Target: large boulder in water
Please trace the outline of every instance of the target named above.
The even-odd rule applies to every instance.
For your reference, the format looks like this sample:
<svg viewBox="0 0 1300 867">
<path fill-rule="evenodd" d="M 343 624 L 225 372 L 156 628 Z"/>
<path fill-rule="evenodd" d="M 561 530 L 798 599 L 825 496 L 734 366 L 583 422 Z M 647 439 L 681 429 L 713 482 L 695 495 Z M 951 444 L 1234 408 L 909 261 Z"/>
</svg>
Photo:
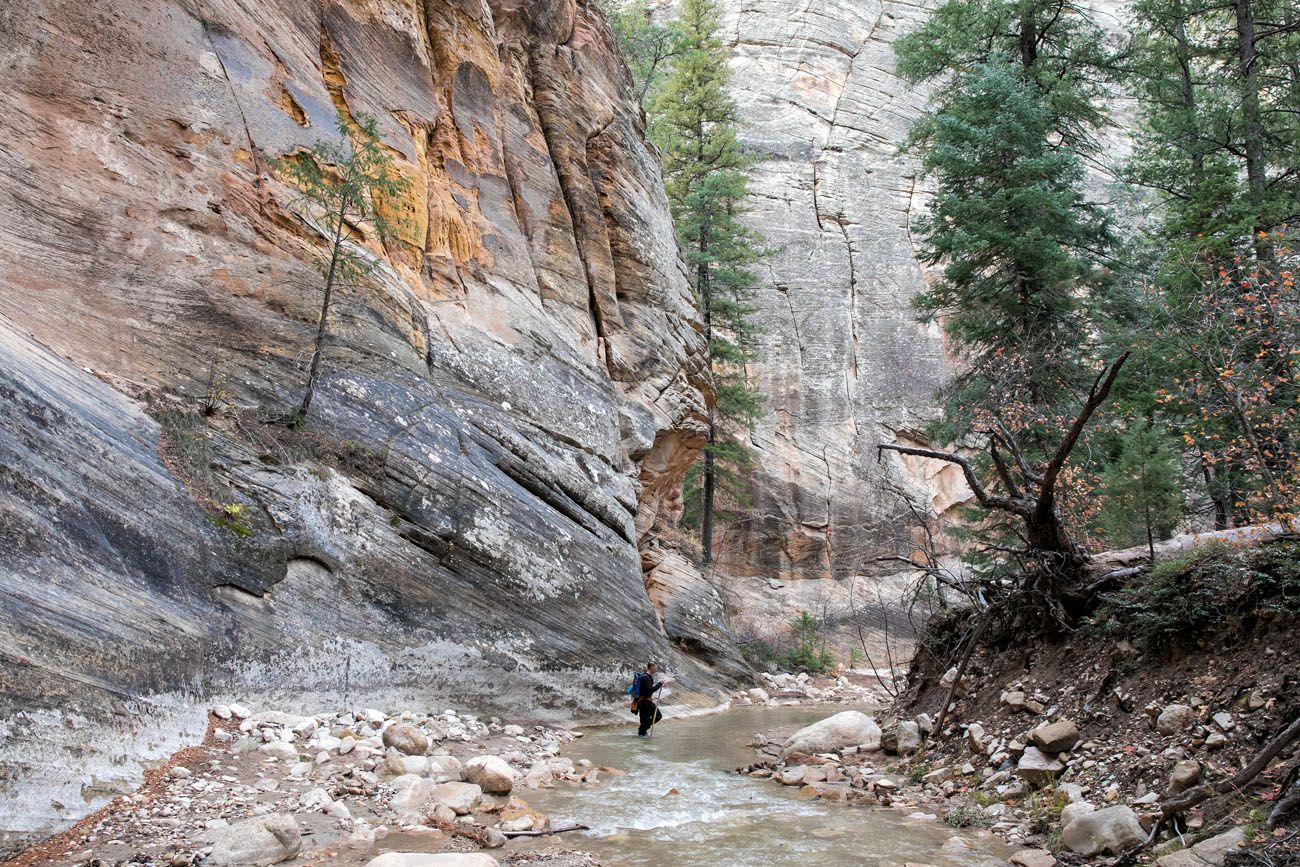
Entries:
<svg viewBox="0 0 1300 867">
<path fill-rule="evenodd" d="M 844 711 L 795 732 L 783 745 L 783 755 L 799 752 L 814 754 L 841 750 L 845 747 L 864 744 L 874 744 L 874 748 L 878 748 L 882 732 L 875 719 L 858 711 Z"/>
</svg>

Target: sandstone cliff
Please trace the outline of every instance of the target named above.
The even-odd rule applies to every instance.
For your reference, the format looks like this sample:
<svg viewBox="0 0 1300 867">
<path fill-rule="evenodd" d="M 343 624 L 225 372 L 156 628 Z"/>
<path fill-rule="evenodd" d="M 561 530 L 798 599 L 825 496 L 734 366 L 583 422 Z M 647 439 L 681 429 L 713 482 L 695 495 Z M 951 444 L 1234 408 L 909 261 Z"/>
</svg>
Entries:
<svg viewBox="0 0 1300 867">
<path fill-rule="evenodd" d="M 619 697 L 626 666 L 649 655 L 667 659 L 683 687 L 706 702 L 721 673 L 740 670 L 716 592 L 654 536 L 679 507 L 681 474 L 700 448 L 708 389 L 699 324 L 675 249 L 657 164 L 605 25 L 569 0 L 187 0 L 37 0 L 0 9 L 0 502 L 0 831 L 11 841 L 54 828 L 138 779 L 138 763 L 199 734 L 214 696 L 303 709 L 328 703 L 437 705 L 438 701 L 570 719 L 599 713 Z M 406 219 L 400 238 L 367 240 L 378 278 L 343 291 L 308 432 L 281 436 L 260 420 L 292 404 L 302 385 L 318 301 L 311 261 L 322 241 L 265 162 L 334 135 L 334 111 L 372 113 L 411 188 L 407 198 L 382 204 Z M 210 420 L 194 412 L 215 391 L 221 405 Z M 653 581 L 653 604 L 642 569 L 673 578 Z"/>
<path fill-rule="evenodd" d="M 924 202 L 914 160 L 899 152 L 910 125 L 924 105 L 926 93 L 909 89 L 894 73 L 893 41 L 923 21 L 923 6 L 890 0 L 858 2 L 774 0 L 746 3 L 724 0 L 724 27 L 735 47 L 733 90 L 747 122 L 741 138 L 756 161 L 750 221 L 776 251 L 763 274 L 757 305 L 764 332 L 756 378 L 766 398 L 768 414 L 755 432 L 754 515 L 728 530 L 721 567 L 737 576 L 840 579 L 872 571 L 871 558 L 886 549 L 902 508 L 887 479 L 942 512 L 966 495 L 958 476 L 939 468 L 875 462 L 876 442 L 918 437 L 935 411 L 934 392 L 949 370 L 939 329 L 918 325 L 909 300 L 924 284 L 910 229 Z"/>
</svg>

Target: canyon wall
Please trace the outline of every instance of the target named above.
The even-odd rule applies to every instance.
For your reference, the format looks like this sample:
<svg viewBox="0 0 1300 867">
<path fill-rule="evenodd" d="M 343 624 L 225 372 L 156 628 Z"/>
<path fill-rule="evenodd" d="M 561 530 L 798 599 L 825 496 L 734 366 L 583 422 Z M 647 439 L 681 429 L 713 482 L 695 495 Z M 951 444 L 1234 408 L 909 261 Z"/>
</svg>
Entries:
<svg viewBox="0 0 1300 867">
<path fill-rule="evenodd" d="M 734 48 L 732 90 L 746 123 L 740 137 L 754 163 L 749 221 L 775 252 L 761 269 L 757 305 L 764 332 L 755 374 L 768 414 L 754 431 L 753 515 L 727 528 L 719 565 L 738 580 L 845 578 L 875 571 L 871 558 L 889 550 L 905 514 L 899 490 L 941 512 L 968 495 L 958 475 L 943 467 L 905 464 L 892 455 L 877 463 L 876 443 L 918 439 L 936 411 L 934 394 L 949 369 L 939 328 L 917 324 L 910 300 L 925 284 L 910 229 L 925 203 L 915 159 L 899 152 L 911 123 L 924 107 L 927 91 L 910 89 L 894 72 L 893 41 L 924 21 L 924 7 L 892 0 L 723 0 L 725 35 Z"/>
<path fill-rule="evenodd" d="M 658 657 L 677 678 L 677 701 L 712 703 L 727 677 L 743 672 L 716 593 L 657 533 L 680 509 L 680 478 L 703 444 L 707 381 L 700 325 L 676 250 L 657 163 L 606 26 L 569 0 L 105 0 L 34 0 L 0 9 L 0 499 L 0 831 L 5 849 L 65 824 L 139 781 L 141 763 L 202 735 L 209 701 L 236 698 L 257 708 L 457 706 L 568 721 L 599 716 L 617 705 L 630 665 Z M 376 203 L 401 223 L 394 238 L 363 234 L 352 246 L 375 270 L 336 298 L 320 385 L 305 430 L 274 423 L 300 399 L 319 306 L 321 227 L 268 161 L 338 137 L 335 114 L 372 116 L 409 190 Z"/>
</svg>

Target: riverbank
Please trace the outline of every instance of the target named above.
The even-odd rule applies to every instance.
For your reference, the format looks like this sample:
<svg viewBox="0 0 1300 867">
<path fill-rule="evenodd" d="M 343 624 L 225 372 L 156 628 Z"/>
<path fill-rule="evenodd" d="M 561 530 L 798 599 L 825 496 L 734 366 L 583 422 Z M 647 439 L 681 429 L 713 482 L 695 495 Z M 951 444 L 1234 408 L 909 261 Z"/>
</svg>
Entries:
<svg viewBox="0 0 1300 867">
<path fill-rule="evenodd" d="M 912 686 L 878 719 L 858 719 L 840 739 L 800 746 L 791 729 L 767 729 L 755 740 L 755 761 L 742 770 L 819 798 L 852 804 L 904 806 L 933 811 L 954 827 L 984 827 L 1011 845 L 1025 847 L 1016 864 L 1156 864 L 1165 867 L 1300 865 L 1300 656 L 1294 588 L 1294 549 L 1252 553 L 1208 551 L 1163 568 L 1155 580 L 1140 577 L 1068 634 L 993 631 L 968 655 L 962 643 L 976 631 L 962 611 L 932 623 L 911 672 Z M 1262 589 L 1237 606 L 1253 580 Z"/>
<path fill-rule="evenodd" d="M 597 789 L 622 774 L 618 768 L 566 755 L 585 731 L 477 716 L 450 709 L 431 714 L 370 709 L 305 716 L 232 705 L 212 708 L 204 741 L 181 750 L 145 773 L 145 783 L 67 830 L 24 851 L 3 867 L 46 867 L 50 865 L 155 865 L 159 867 L 245 863 L 324 864 L 358 867 L 385 852 L 463 853 L 488 852 L 501 863 L 596 867 L 597 862 L 573 836 L 544 838 L 556 825 L 533 802 L 551 789 Z M 837 677 L 780 674 L 763 676 L 763 686 L 744 690 L 716 709 L 668 709 L 677 722 L 733 707 L 802 708 L 879 702 L 869 674 L 852 673 Z M 737 730 L 734 745 L 742 750 L 748 734 Z M 258 851 L 248 852 L 247 840 L 260 841 Z M 725 768 L 711 770 L 726 784 Z M 581 807 L 573 821 L 584 821 Z"/>
<path fill-rule="evenodd" d="M 407 711 L 391 716 L 375 709 L 308 716 L 231 705 L 212 708 L 205 738 L 145 772 L 145 783 L 63 832 L 24 851 L 3 867 L 45 867 L 49 865 L 146 865 L 329 864 L 343 867 L 364 864 L 383 852 L 467 853 L 492 850 L 504 864 L 546 864 L 555 867 L 597 867 L 583 853 L 558 851 L 536 856 L 521 835 L 551 832 L 550 818 L 529 807 L 527 792 L 558 783 L 588 786 L 614 770 L 565 759 L 561 750 L 583 733 L 535 724 L 505 723 L 451 710 L 432 715 Z"/>
</svg>

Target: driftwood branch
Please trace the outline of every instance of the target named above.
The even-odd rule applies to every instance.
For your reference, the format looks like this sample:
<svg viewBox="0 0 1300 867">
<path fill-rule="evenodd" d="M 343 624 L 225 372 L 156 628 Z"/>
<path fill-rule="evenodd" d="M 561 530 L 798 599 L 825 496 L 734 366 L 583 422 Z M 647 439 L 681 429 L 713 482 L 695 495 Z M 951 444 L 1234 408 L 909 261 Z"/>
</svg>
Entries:
<svg viewBox="0 0 1300 867">
<path fill-rule="evenodd" d="M 1195 787 L 1175 797 L 1163 801 L 1160 805 L 1160 816 L 1162 821 L 1183 813 L 1214 796 L 1232 793 L 1241 790 L 1266 769 L 1276 756 L 1300 735 L 1300 717 L 1296 718 L 1275 737 L 1238 773 L 1224 780 Z"/>
<path fill-rule="evenodd" d="M 544 830 L 504 831 L 503 835 L 508 838 L 525 837 L 540 837 L 581 830 L 589 830 L 588 826 L 581 824 L 572 825 Z"/>
<path fill-rule="evenodd" d="M 1273 831 L 1291 813 L 1300 808 L 1300 764 L 1296 764 L 1291 770 L 1282 784 L 1277 801 L 1266 822 L 1266 828 Z"/>
<path fill-rule="evenodd" d="M 1055 484 L 1063 467 L 1084 429 L 1094 413 L 1106 401 L 1115 380 L 1131 353 L 1125 352 L 1107 369 L 1099 373 L 1089 391 L 1088 397 L 1055 454 L 1044 471 L 1040 487 L 1043 493 L 1039 500 L 1038 507 L 1040 511 L 1050 505 Z"/>
<path fill-rule="evenodd" d="M 902 563 L 933 578 L 937 583 L 950 588 L 964 596 L 969 597 L 973 596 L 970 589 L 956 580 L 941 567 L 925 564 L 913 558 L 902 555 L 886 555 L 875 557 L 873 562 L 897 562 Z"/>
</svg>

